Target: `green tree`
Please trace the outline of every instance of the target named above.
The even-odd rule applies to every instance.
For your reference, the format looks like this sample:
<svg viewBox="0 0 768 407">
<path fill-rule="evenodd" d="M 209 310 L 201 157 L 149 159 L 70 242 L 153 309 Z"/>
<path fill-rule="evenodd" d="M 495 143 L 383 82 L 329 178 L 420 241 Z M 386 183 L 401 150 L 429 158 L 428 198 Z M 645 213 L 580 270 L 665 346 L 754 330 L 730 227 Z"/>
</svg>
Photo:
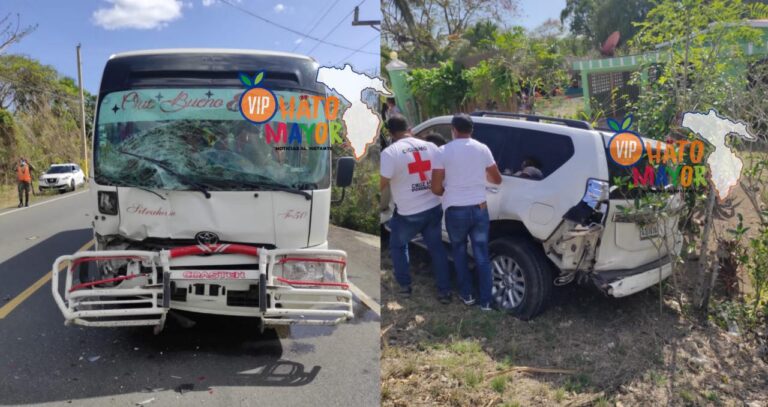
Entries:
<svg viewBox="0 0 768 407">
<path fill-rule="evenodd" d="M 0 112 L 6 112 L 4 121 L 13 124 L 0 126 L 0 141 L 3 147 L 3 170 L 7 173 L 10 160 L 21 155 L 27 157 L 38 167 L 44 167 L 51 163 L 59 161 L 71 161 L 78 162 L 82 160 L 81 117 L 79 99 L 79 90 L 72 78 L 60 76 L 53 67 L 44 65 L 33 59 L 17 55 L 0 55 Z M 95 101 L 95 97 L 86 93 L 86 130 L 91 130 Z"/>
<path fill-rule="evenodd" d="M 411 70 L 408 75 L 408 81 L 413 94 L 419 105 L 423 114 L 428 117 L 450 113 L 460 110 L 469 88 L 468 84 L 462 73 L 462 67 L 452 61 L 440 62 L 436 68 L 419 68 Z"/>
<path fill-rule="evenodd" d="M 382 27 L 382 44 L 387 48 L 397 51 L 401 59 L 414 66 L 422 67 L 431 66 L 443 61 L 456 52 L 455 48 L 463 46 L 462 36 L 479 21 L 497 21 L 517 13 L 518 0 L 383 0 L 382 5 L 383 18 Z"/>
<path fill-rule="evenodd" d="M 639 130 L 644 133 L 649 129 L 659 132 L 651 135 L 661 138 L 672 132 L 692 136 L 674 126 L 683 112 L 716 108 L 722 113 L 740 118 L 739 112 L 729 111 L 731 97 L 747 87 L 745 71 L 748 62 L 742 46 L 749 42 L 757 43 L 760 39 L 761 32 L 745 24 L 745 19 L 768 16 L 768 6 L 761 4 L 746 4 L 739 0 L 663 0 L 649 12 L 645 20 L 635 25 L 640 30 L 630 43 L 640 51 L 662 50 L 661 64 L 646 67 L 659 71 L 657 81 L 645 91 L 633 107 L 637 115 Z M 711 187 L 704 212 L 705 222 L 701 236 L 699 290 L 696 300 L 702 318 L 707 317 L 711 290 L 714 280 L 711 270 L 707 268 L 709 252 L 709 234 L 712 228 L 713 213 L 716 207 L 713 187 Z M 695 207 L 689 207 L 688 211 L 693 212 Z"/>
<path fill-rule="evenodd" d="M 590 47 L 598 47 L 613 31 L 619 31 L 622 44 L 632 38 L 638 30 L 634 24 L 642 21 L 655 3 L 651 0 L 566 0 L 566 6 L 561 12 L 560 18 L 563 23 L 567 24 L 573 34 L 581 36 Z"/>
</svg>

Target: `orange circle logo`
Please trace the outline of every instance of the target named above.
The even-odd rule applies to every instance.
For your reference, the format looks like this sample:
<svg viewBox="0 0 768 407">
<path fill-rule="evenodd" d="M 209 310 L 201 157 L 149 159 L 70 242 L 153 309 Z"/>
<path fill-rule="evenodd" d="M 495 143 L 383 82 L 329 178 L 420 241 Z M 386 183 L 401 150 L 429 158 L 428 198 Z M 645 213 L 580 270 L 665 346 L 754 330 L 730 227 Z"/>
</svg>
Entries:
<svg viewBox="0 0 768 407">
<path fill-rule="evenodd" d="M 614 135 L 609 142 L 609 153 L 611 158 L 616 164 L 627 167 L 636 164 L 642 157 L 644 149 L 642 139 L 636 134 L 629 132 L 622 132 Z"/>
<path fill-rule="evenodd" d="M 245 119 L 258 124 L 269 121 L 275 114 L 277 107 L 277 102 L 275 96 L 270 90 L 259 87 L 253 87 L 246 90 L 242 95 L 240 99 L 240 110 Z"/>
</svg>

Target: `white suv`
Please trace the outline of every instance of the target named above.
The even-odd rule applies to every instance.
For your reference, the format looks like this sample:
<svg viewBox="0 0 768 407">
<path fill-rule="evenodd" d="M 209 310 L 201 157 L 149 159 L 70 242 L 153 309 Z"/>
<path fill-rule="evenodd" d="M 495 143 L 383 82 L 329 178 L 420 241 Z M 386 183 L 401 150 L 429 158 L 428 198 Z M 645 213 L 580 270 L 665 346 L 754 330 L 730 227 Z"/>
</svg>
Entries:
<svg viewBox="0 0 768 407">
<path fill-rule="evenodd" d="M 487 185 L 487 200 L 491 220 L 490 247 L 493 278 L 493 295 L 497 307 L 524 319 L 530 319 L 544 310 L 554 285 L 566 284 L 576 279 L 580 282 L 591 282 L 601 291 L 610 296 L 623 297 L 650 287 L 671 274 L 672 266 L 667 251 L 678 253 L 682 246 L 682 237 L 677 228 L 677 218 L 670 217 L 660 238 L 658 226 L 640 226 L 623 214 L 619 207 L 633 205 L 628 199 L 639 190 L 626 190 L 626 186 L 612 184 L 617 176 L 627 175 L 627 169 L 614 164 L 605 149 L 612 134 L 595 130 L 586 122 L 537 116 L 492 112 L 477 112 L 472 114 L 474 123 L 473 137 L 489 147 L 503 176 L 501 185 Z M 423 139 L 434 132 L 447 141 L 451 141 L 451 115 L 431 119 L 413 128 L 413 135 Z M 524 160 L 536 162 L 541 178 L 535 179 L 518 172 Z M 644 139 L 657 148 L 656 141 Z M 444 230 L 444 241 L 449 241 Z"/>
<path fill-rule="evenodd" d="M 43 174 L 39 178 L 39 191 L 42 192 L 46 190 L 54 190 L 63 191 L 67 190 L 74 191 L 77 187 L 85 184 L 85 176 L 79 165 L 72 163 L 54 164 Z"/>
</svg>

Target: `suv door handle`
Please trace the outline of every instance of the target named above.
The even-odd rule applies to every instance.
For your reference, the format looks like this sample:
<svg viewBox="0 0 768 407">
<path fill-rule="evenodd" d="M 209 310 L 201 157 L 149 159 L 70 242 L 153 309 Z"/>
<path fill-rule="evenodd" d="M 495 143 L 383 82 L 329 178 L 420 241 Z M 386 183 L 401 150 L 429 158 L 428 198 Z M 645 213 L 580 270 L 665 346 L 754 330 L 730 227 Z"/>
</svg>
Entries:
<svg viewBox="0 0 768 407">
<path fill-rule="evenodd" d="M 497 187 L 490 186 L 486 186 L 486 188 L 485 188 L 487 192 L 493 193 L 495 194 L 499 192 L 499 188 Z"/>
</svg>

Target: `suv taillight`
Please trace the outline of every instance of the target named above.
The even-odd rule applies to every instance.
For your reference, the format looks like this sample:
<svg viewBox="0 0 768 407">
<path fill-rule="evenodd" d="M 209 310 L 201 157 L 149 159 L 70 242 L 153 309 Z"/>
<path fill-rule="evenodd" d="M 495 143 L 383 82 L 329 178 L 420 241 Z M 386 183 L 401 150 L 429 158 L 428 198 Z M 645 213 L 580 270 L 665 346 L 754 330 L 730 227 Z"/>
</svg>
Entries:
<svg viewBox="0 0 768 407">
<path fill-rule="evenodd" d="M 608 181 L 601 180 L 590 178 L 587 183 L 585 194 L 582 200 L 589 206 L 596 210 L 599 203 L 607 201 L 609 198 L 610 186 Z"/>
</svg>

